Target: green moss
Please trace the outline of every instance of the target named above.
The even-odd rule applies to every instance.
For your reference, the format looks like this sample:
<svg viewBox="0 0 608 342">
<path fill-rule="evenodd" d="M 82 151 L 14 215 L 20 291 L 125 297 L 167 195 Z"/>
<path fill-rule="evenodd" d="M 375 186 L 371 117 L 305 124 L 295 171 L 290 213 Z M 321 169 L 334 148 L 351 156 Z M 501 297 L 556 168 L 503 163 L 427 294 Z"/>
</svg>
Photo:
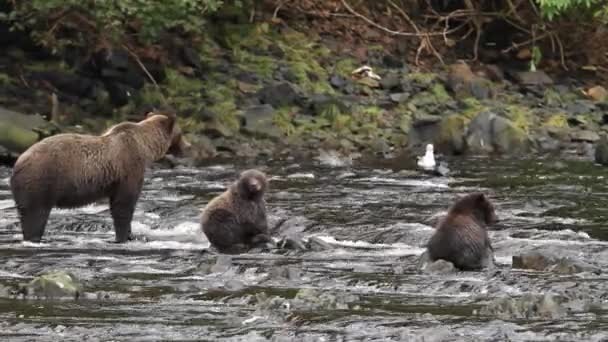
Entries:
<svg viewBox="0 0 608 342">
<path fill-rule="evenodd" d="M 335 73 L 344 78 L 349 78 L 353 70 L 357 69 L 357 64 L 354 59 L 349 58 L 345 58 L 338 61 L 337 61 L 334 67 L 334 73 Z"/>
<path fill-rule="evenodd" d="M 440 132 L 438 138 L 437 144 L 440 145 L 449 146 L 459 151 L 463 146 L 462 146 L 464 134 L 467 127 L 471 119 L 463 115 L 453 114 L 455 115 L 450 115 L 442 119 L 440 126 Z"/>
<path fill-rule="evenodd" d="M 14 79 L 7 74 L 5 73 L 1 73 L 0 71 L 0 85 L 3 86 L 7 86 L 14 83 Z"/>
<path fill-rule="evenodd" d="M 461 99 L 462 104 L 464 104 L 465 108 L 461 114 L 467 118 L 470 119 L 474 118 L 476 115 L 483 111 L 487 110 L 488 108 L 480 103 L 477 99 L 470 97 L 468 98 Z"/>
<path fill-rule="evenodd" d="M 297 131 L 293 121 L 294 113 L 297 113 L 297 108 L 291 107 L 287 107 L 285 108 L 281 108 L 276 111 L 273 117 L 273 124 L 281 130 L 288 137 L 293 135 L 297 133 Z"/>
<path fill-rule="evenodd" d="M 436 100 L 441 103 L 444 103 L 452 99 L 451 98 L 451 97 L 447 92 L 445 88 L 442 84 L 436 83 L 438 84 L 433 85 L 431 89 L 431 91 Z"/>
<path fill-rule="evenodd" d="M 544 121 L 542 125 L 543 127 L 552 128 L 564 129 L 569 127 L 566 114 L 562 113 L 552 115 Z"/>
<path fill-rule="evenodd" d="M 277 64 L 276 60 L 271 57 L 267 56 L 262 56 L 253 54 L 239 47 L 235 47 L 232 51 L 234 59 L 238 66 L 247 71 L 255 74 L 261 78 L 266 79 L 270 79 L 273 75 L 276 68 Z"/>
<path fill-rule="evenodd" d="M 506 107 L 507 115 L 512 121 L 516 127 L 523 131 L 524 133 L 528 133 L 533 123 L 533 116 L 531 112 L 528 108 L 522 106 L 516 105 L 510 105 Z"/>
<path fill-rule="evenodd" d="M 546 88 L 544 92 L 544 101 L 546 105 L 553 106 L 561 105 L 563 102 L 561 97 L 557 91 L 556 91 L 552 88 Z"/>
<path fill-rule="evenodd" d="M 30 130 L 24 129 L 18 125 L 14 124 L 10 122 L 0 122 L 0 145 L 4 146 L 13 151 L 22 152 L 24 151 L 32 145 L 38 140 L 38 134 Z"/>
<path fill-rule="evenodd" d="M 411 81 L 424 85 L 430 85 L 436 80 L 437 76 L 436 74 L 432 73 L 413 72 L 408 75 L 408 77 Z"/>
</svg>

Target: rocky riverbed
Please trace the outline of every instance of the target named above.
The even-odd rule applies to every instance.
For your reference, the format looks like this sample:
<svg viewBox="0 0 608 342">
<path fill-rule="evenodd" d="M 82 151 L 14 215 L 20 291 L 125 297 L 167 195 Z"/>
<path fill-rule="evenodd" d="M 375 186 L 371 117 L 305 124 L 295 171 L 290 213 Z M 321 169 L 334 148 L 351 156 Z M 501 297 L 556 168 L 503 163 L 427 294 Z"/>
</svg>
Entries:
<svg viewBox="0 0 608 342">
<path fill-rule="evenodd" d="M 453 172 L 450 177 L 429 177 L 403 167 L 403 163 L 387 164 L 383 159 L 351 165 L 327 153 L 315 161 L 268 159 L 247 163 L 218 162 L 206 167 L 150 170 L 134 219 L 134 231 L 139 240 L 122 245 L 112 244 L 113 233 L 107 205 L 101 203 L 74 210 L 53 211 L 43 244 L 22 243 L 8 186 L 9 169 L 0 169 L 0 337 L 10 341 L 100 341 L 128 339 L 132 341 L 172 340 L 271 341 L 476 341 L 499 340 L 522 341 L 602 341 L 608 338 L 605 267 L 608 263 L 606 222 L 605 169 L 588 162 L 553 159 L 513 159 L 459 158 L 449 161 Z M 308 250 L 266 250 L 231 257 L 207 252 L 208 243 L 197 226 L 199 208 L 231 182 L 239 169 L 261 166 L 272 177 L 268 201 L 272 226 L 284 220 L 273 235 L 278 238 L 289 236 L 310 242 Z M 421 272 L 417 261 L 433 231 L 431 224 L 457 196 L 474 191 L 485 191 L 495 203 L 501 222 L 490 230 L 499 268 L 483 272 L 458 272 L 440 263 Z"/>
</svg>

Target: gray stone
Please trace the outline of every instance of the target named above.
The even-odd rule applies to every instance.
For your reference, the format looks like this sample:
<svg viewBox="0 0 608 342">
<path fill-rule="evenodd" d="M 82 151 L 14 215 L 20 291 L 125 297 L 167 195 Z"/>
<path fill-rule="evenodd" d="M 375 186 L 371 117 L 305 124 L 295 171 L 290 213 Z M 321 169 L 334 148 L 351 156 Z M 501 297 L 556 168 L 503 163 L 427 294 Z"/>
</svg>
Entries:
<svg viewBox="0 0 608 342">
<path fill-rule="evenodd" d="M 391 72 L 386 75 L 380 80 L 380 84 L 383 90 L 390 90 L 401 91 L 401 77 L 399 73 Z"/>
<path fill-rule="evenodd" d="M 588 271 L 596 272 L 596 268 L 582 261 L 575 260 L 571 258 L 558 256 L 554 252 L 542 250 L 536 250 L 512 256 L 512 267 L 518 269 L 527 269 L 539 271 L 549 271 L 561 274 L 573 274 Z"/>
<path fill-rule="evenodd" d="M 266 136 L 276 138 L 282 137 L 284 135 L 281 131 L 273 122 L 275 110 L 270 104 L 264 104 L 266 105 L 252 106 L 246 109 L 244 113 L 245 121 L 246 122 L 244 128 L 246 131 L 255 135 Z"/>
<path fill-rule="evenodd" d="M 412 124 L 414 127 L 418 127 L 422 126 L 431 125 L 439 123 L 442 119 L 441 117 L 437 115 L 421 114 L 420 115 L 416 115 Z"/>
<path fill-rule="evenodd" d="M 570 135 L 571 141 L 576 142 L 589 142 L 593 143 L 601 139 L 600 138 L 600 137 L 596 132 L 588 130 L 581 130 L 579 131 L 574 131 L 570 133 Z"/>
<path fill-rule="evenodd" d="M 205 122 L 202 132 L 210 138 L 214 139 L 222 137 L 229 137 L 233 136 L 233 132 L 216 118 L 208 122 Z"/>
<path fill-rule="evenodd" d="M 523 85 L 546 85 L 553 84 L 553 80 L 543 71 L 538 70 L 536 71 L 519 71 L 511 72 L 511 76 L 519 83 Z"/>
<path fill-rule="evenodd" d="M 332 86 L 333 87 L 337 89 L 342 89 L 346 86 L 347 82 L 344 78 L 338 75 L 332 75 L 330 78 L 330 83 Z"/>
<path fill-rule="evenodd" d="M 511 153 L 523 147 L 527 138 L 524 131 L 515 126 L 513 122 L 506 118 L 502 117 L 490 112 L 481 112 L 471 122 L 467 130 L 466 139 L 466 146 L 470 152 L 479 153 L 488 153 L 492 152 Z"/>
<path fill-rule="evenodd" d="M 600 140 L 597 142 L 595 152 L 595 162 L 600 164 L 603 165 L 608 166 L 608 139 L 606 136 L 602 136 Z"/>
<path fill-rule="evenodd" d="M 479 100 L 482 100 L 487 99 L 491 97 L 491 92 L 490 83 L 487 81 L 483 79 L 479 78 L 476 78 L 471 81 L 470 85 L 470 89 L 471 95 Z"/>
<path fill-rule="evenodd" d="M 389 95 L 389 96 L 391 100 L 392 101 L 396 103 L 402 103 L 408 100 L 410 96 L 410 94 L 408 93 L 393 93 Z"/>
<path fill-rule="evenodd" d="M 287 82 L 280 82 L 267 86 L 263 88 L 257 93 L 261 103 L 270 105 L 276 108 L 287 106 L 300 104 L 302 97 L 298 88 L 294 84 Z"/>
</svg>

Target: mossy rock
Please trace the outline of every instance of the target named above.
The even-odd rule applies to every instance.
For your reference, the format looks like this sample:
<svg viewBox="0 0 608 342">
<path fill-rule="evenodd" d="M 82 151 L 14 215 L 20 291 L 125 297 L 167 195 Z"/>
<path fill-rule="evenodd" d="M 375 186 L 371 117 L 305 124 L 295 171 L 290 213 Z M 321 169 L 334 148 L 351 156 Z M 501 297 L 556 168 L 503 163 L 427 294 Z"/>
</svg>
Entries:
<svg viewBox="0 0 608 342">
<path fill-rule="evenodd" d="M 507 117 L 520 129 L 527 134 L 530 130 L 530 129 L 534 124 L 534 116 L 530 109 L 526 107 L 518 105 L 510 105 L 506 107 L 507 113 Z"/>
<path fill-rule="evenodd" d="M 550 116 L 541 124 L 541 127 L 545 129 L 551 133 L 556 134 L 568 131 L 570 127 L 568 121 L 567 115 L 564 113 L 558 113 Z"/>
<path fill-rule="evenodd" d="M 38 141 L 41 135 L 49 135 L 44 133 L 50 130 L 52 125 L 39 115 L 27 115 L 0 107 L 0 145 L 12 152 L 19 153 L 23 152 L 32 145 Z"/>
<path fill-rule="evenodd" d="M 54 298 L 78 298 L 82 291 L 82 286 L 74 275 L 64 271 L 51 271 L 34 278 L 30 283 L 25 286 L 25 291 L 28 296 L 39 298 L 53 299 Z"/>
<path fill-rule="evenodd" d="M 465 148 L 465 138 L 467 127 L 470 121 L 470 119 L 463 115 L 453 114 L 443 118 L 440 124 L 440 132 L 435 142 L 435 144 L 439 150 L 452 154 L 460 154 L 464 152 Z"/>
</svg>

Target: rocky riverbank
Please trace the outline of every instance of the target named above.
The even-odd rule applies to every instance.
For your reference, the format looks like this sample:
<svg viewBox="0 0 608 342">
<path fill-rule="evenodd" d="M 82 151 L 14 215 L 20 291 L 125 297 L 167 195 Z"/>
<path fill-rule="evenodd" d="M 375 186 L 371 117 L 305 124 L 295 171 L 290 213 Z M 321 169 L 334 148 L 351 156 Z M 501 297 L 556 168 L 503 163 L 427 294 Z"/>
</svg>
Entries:
<svg viewBox="0 0 608 342">
<path fill-rule="evenodd" d="M 459 61 L 443 66 L 421 68 L 411 65 L 394 49 L 380 45 L 368 45 L 349 50 L 332 38 L 267 23 L 248 23 L 237 16 L 227 20 L 223 17 L 211 22 L 209 36 L 193 42 L 177 35 L 167 37 L 162 44 L 137 51 L 122 49 L 102 49 L 92 54 L 76 49 L 62 56 L 55 56 L 45 49 L 33 45 L 25 34 L 10 32 L 4 27 L 0 45 L 7 53 L 0 57 L 0 151 L 3 161 L 11 160 L 26 147 L 42 137 L 62 131 L 98 132 L 118 121 L 138 118 L 150 109 L 169 105 L 178 112 L 182 126 L 195 147 L 194 159 L 198 161 L 217 156 L 254 156 L 284 150 L 316 151 L 320 148 L 338 150 L 345 154 L 372 153 L 388 157 L 414 150 L 429 142 L 434 142 L 439 151 L 446 154 L 484 153 L 569 153 L 591 157 L 594 145 L 608 129 L 608 92 L 595 80 L 574 75 L 549 75 L 542 71 L 530 71 L 525 67 L 473 63 L 469 65 Z M 370 69 L 354 72 L 366 64 Z"/>
</svg>

